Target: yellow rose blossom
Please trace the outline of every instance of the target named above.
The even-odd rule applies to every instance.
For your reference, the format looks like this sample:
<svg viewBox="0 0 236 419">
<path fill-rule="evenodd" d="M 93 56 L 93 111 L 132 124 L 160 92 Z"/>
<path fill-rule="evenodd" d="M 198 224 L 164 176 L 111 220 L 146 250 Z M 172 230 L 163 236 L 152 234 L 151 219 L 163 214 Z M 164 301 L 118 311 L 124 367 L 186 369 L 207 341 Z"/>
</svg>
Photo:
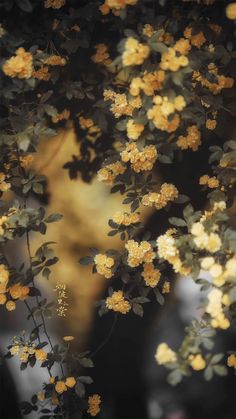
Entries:
<svg viewBox="0 0 236 419">
<path fill-rule="evenodd" d="M 160 279 L 161 275 L 160 271 L 159 270 L 155 268 L 154 264 L 151 262 L 147 263 L 144 263 L 143 270 L 142 274 L 141 274 L 144 280 L 146 285 L 152 288 L 156 287 Z"/>
<path fill-rule="evenodd" d="M 32 76 L 33 68 L 33 58 L 31 53 L 27 52 L 26 52 L 24 48 L 21 47 L 16 50 L 16 55 L 12 57 L 5 61 L 2 68 L 4 74 L 12 78 L 16 77 L 22 79 L 27 79 L 31 77 Z"/>
<path fill-rule="evenodd" d="M 128 257 L 127 261 L 129 266 L 133 267 L 137 267 L 138 266 L 144 262 L 152 262 L 155 256 L 151 246 L 149 242 L 145 241 L 142 241 L 139 243 L 133 240 L 128 240 L 128 241 L 125 245 L 125 247 L 128 252 Z"/>
<path fill-rule="evenodd" d="M 174 185 L 165 183 L 162 185 L 159 193 L 152 192 L 148 192 L 150 193 L 144 195 L 142 199 L 142 204 L 145 206 L 154 207 L 158 210 L 164 208 L 169 202 L 173 201 L 177 198 L 179 194 L 177 189 Z"/>
<path fill-rule="evenodd" d="M 41 402 L 45 400 L 45 392 L 43 391 L 41 391 L 37 393 L 37 397 L 40 402 L 41 400 Z"/>
<path fill-rule="evenodd" d="M 130 213 L 130 214 L 126 212 L 124 213 L 120 211 L 119 211 L 115 213 L 112 219 L 116 224 L 121 225 L 128 226 L 132 224 L 138 223 L 140 220 L 140 218 L 139 213 Z"/>
<path fill-rule="evenodd" d="M 130 37 L 126 39 L 125 45 L 125 49 L 122 55 L 122 61 L 124 66 L 126 66 L 141 65 L 148 56 L 149 56 L 150 50 L 148 46 L 138 42 L 135 38 Z"/>
<path fill-rule="evenodd" d="M 177 144 L 180 149 L 185 150 L 190 148 L 191 149 L 196 152 L 201 144 L 201 134 L 196 125 L 193 125 L 187 128 L 187 134 L 186 136 L 182 136 L 182 135 L 178 137 Z"/>
<path fill-rule="evenodd" d="M 128 120 L 126 127 L 127 131 L 127 135 L 130 140 L 137 140 L 140 136 L 142 133 L 144 129 L 144 125 L 139 123 L 137 123 L 133 120 L 132 119 Z"/>
<path fill-rule="evenodd" d="M 35 352 L 35 356 L 38 361 L 40 361 L 44 362 L 47 358 L 47 353 L 42 349 L 36 349 Z"/>
<path fill-rule="evenodd" d="M 176 362 L 177 358 L 176 353 L 171 349 L 169 347 L 166 343 L 162 343 L 158 345 L 155 357 L 156 360 L 159 365 L 163 365 Z"/>
<path fill-rule="evenodd" d="M 105 182 L 109 184 L 112 184 L 115 179 L 119 174 L 123 174 L 124 173 L 126 169 L 124 165 L 123 166 L 121 162 L 117 162 L 108 165 L 102 168 L 98 171 L 98 180 L 101 181 Z"/>
<path fill-rule="evenodd" d="M 58 394 L 60 394 L 64 393 L 67 389 L 66 385 L 64 381 L 57 381 L 56 386 L 55 384 L 55 389 Z"/>
<path fill-rule="evenodd" d="M 4 294 L 0 294 L 0 305 L 4 305 L 6 303 L 7 299 L 6 295 Z"/>
<path fill-rule="evenodd" d="M 124 296 L 123 291 L 119 290 L 121 291 L 115 291 L 111 296 L 106 298 L 106 307 L 110 310 L 114 310 L 112 311 L 118 312 L 122 314 L 126 314 L 130 311 L 131 307 L 129 301 L 125 300 Z"/>
<path fill-rule="evenodd" d="M 51 77 L 51 74 L 49 72 L 49 67 L 47 66 L 41 66 L 38 70 L 34 70 L 32 73 L 32 77 L 36 78 L 36 79 L 45 81 L 49 81 Z"/>
<path fill-rule="evenodd" d="M 75 386 L 76 382 L 75 378 L 72 376 L 71 377 L 67 377 L 65 383 L 67 387 L 72 388 Z"/>
<path fill-rule="evenodd" d="M 59 113 L 56 115 L 52 117 L 52 121 L 53 123 L 57 123 L 62 120 L 68 120 L 70 117 L 70 111 L 68 109 L 64 109 L 61 113 Z"/>
<path fill-rule="evenodd" d="M 181 38 L 175 43 L 174 47 L 175 51 L 179 52 L 182 55 L 188 55 L 189 51 L 191 50 L 191 46 L 189 40 L 187 39 Z"/>
<path fill-rule="evenodd" d="M 200 31 L 200 32 L 194 35 L 192 33 L 192 29 L 191 27 L 187 27 L 184 32 L 184 34 L 185 38 L 189 39 L 191 44 L 199 49 L 206 41 L 206 39 L 203 33 L 203 32 Z"/>
<path fill-rule="evenodd" d="M 208 303 L 206 308 L 206 312 L 210 315 L 212 319 L 211 322 L 212 327 L 216 328 L 225 329 L 229 328 L 230 324 L 229 320 L 226 318 L 223 312 L 222 301 L 223 294 L 221 290 L 219 289 L 214 288 L 209 292 L 208 297 Z"/>
<path fill-rule="evenodd" d="M 50 56 L 44 60 L 44 64 L 50 65 L 53 66 L 65 66 L 66 64 L 66 59 L 58 55 L 52 55 Z"/>
<path fill-rule="evenodd" d="M 108 66 L 112 63 L 112 59 L 111 61 L 110 57 L 108 50 L 108 47 L 104 44 L 99 44 L 95 46 L 96 50 L 96 52 L 91 58 L 92 61 L 98 64 L 102 64 L 106 66 Z"/>
<path fill-rule="evenodd" d="M 48 8 L 59 9 L 65 5 L 66 4 L 66 0 L 45 0 L 44 5 L 45 8 Z"/>
<path fill-rule="evenodd" d="M 95 395 L 89 396 L 88 401 L 88 408 L 87 412 L 92 416 L 96 416 L 100 411 L 101 397 L 97 394 L 93 394 Z"/>
<path fill-rule="evenodd" d="M 152 169 L 157 159 L 157 151 L 155 146 L 153 145 L 148 146 L 144 147 L 142 151 L 140 151 L 135 143 L 126 143 L 126 148 L 121 153 L 121 160 L 126 163 L 130 161 L 131 167 L 137 174 L 141 171 L 148 171 Z"/>
<path fill-rule="evenodd" d="M 96 266 L 97 272 L 102 275 L 109 279 L 113 276 L 113 273 L 111 268 L 113 267 L 115 262 L 113 258 L 109 257 L 104 254 L 97 254 L 94 258 L 94 262 Z"/>
<path fill-rule="evenodd" d="M 153 95 L 155 91 L 159 90 L 163 87 L 163 83 L 165 79 L 165 72 L 162 70 L 158 70 L 153 72 L 149 72 L 145 71 L 142 77 L 136 77 L 131 80 L 130 89 L 129 87 L 130 94 L 134 96 L 138 96 L 142 90 L 147 96 L 151 96 Z"/>
<path fill-rule="evenodd" d="M 176 55 L 176 51 L 173 47 L 169 47 L 167 51 L 162 54 L 161 59 L 160 68 L 163 70 L 169 70 L 174 72 L 179 70 L 182 67 L 186 67 L 189 63 L 189 62 L 188 58 L 184 55 L 179 55 L 181 56 Z"/>
<path fill-rule="evenodd" d="M 210 130 L 214 130 L 215 129 L 217 124 L 216 120 L 212 119 L 207 119 L 206 124 L 206 128 Z"/>
<path fill-rule="evenodd" d="M 154 31 L 154 27 L 153 29 L 152 25 L 148 24 L 145 24 L 142 31 L 143 35 L 149 37 L 149 38 L 153 35 Z"/>
<path fill-rule="evenodd" d="M 209 175 L 204 175 L 200 177 L 199 182 L 200 185 L 206 185 L 210 188 L 212 189 L 214 188 L 218 188 L 219 186 L 219 182 L 218 180 L 215 176 L 211 177 L 207 176 Z"/>
<path fill-rule="evenodd" d="M 203 370 L 206 366 L 206 362 L 200 353 L 196 355 L 190 355 L 189 358 L 190 364 L 192 368 L 196 371 L 198 371 Z"/>
<path fill-rule="evenodd" d="M 14 301 L 8 300 L 10 301 L 7 301 L 6 305 L 6 309 L 9 311 L 14 311 L 16 309 L 16 305 Z"/>
<path fill-rule="evenodd" d="M 236 369 L 236 356 L 235 354 L 231 354 L 227 359 L 227 365 L 230 367 L 234 367 L 232 368 Z"/>
<path fill-rule="evenodd" d="M 162 287 L 162 293 L 165 294 L 170 292 L 170 283 L 167 281 L 165 281 Z"/>
</svg>

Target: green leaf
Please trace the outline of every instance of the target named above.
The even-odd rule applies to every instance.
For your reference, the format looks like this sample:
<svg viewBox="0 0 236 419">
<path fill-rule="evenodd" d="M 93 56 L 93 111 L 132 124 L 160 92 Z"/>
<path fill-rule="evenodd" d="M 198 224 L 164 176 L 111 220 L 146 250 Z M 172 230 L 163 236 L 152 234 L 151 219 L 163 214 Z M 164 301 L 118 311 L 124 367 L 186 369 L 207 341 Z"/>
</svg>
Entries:
<svg viewBox="0 0 236 419">
<path fill-rule="evenodd" d="M 176 226 L 178 226 L 182 227 L 186 226 L 186 222 L 182 219 L 181 218 L 171 217 L 169 220 L 170 223 Z"/>
<path fill-rule="evenodd" d="M 62 219 L 63 217 L 64 216 L 58 213 L 52 213 L 54 214 L 50 214 L 44 221 L 47 223 L 57 222 L 58 221 Z"/>
</svg>

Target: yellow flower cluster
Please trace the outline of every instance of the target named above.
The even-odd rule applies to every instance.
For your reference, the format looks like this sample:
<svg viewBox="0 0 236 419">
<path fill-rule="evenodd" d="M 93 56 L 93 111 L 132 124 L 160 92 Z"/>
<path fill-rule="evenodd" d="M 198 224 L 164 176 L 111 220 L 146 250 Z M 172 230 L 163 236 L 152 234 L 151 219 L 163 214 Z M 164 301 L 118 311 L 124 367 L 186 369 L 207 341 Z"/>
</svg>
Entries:
<svg viewBox="0 0 236 419">
<path fill-rule="evenodd" d="M 109 257 L 104 254 L 97 254 L 94 258 L 94 260 L 96 267 L 98 273 L 104 276 L 109 279 L 110 278 L 113 276 L 112 268 L 114 265 L 114 259 L 111 257 Z"/>
<path fill-rule="evenodd" d="M 143 35 L 149 37 L 149 38 L 153 35 L 155 31 L 152 25 L 148 24 L 145 24 L 142 31 Z"/>
<path fill-rule="evenodd" d="M 191 272 L 191 268 L 183 266 L 182 262 L 180 258 L 179 251 L 176 246 L 175 238 L 171 235 L 176 231 L 172 229 L 169 229 L 165 234 L 158 237 L 156 243 L 157 241 L 157 252 L 159 257 L 164 259 L 168 261 L 172 266 L 175 272 L 183 275 L 187 275 Z"/>
<path fill-rule="evenodd" d="M 201 134 L 196 125 L 193 125 L 187 128 L 187 134 L 186 136 L 182 136 L 182 135 L 178 137 L 177 144 L 180 149 L 185 150 L 190 148 L 191 149 L 196 152 L 201 144 Z"/>
<path fill-rule="evenodd" d="M 192 353 L 189 357 L 189 361 L 191 366 L 195 371 L 199 371 L 204 369 L 206 366 L 206 362 L 202 356 L 201 354 L 192 355 Z"/>
<path fill-rule="evenodd" d="M 178 192 L 177 188 L 173 185 L 172 184 L 164 183 L 162 185 L 159 193 L 154 192 L 150 192 L 142 197 L 142 205 L 150 207 L 154 207 L 158 210 L 163 208 L 170 202 L 175 200 L 178 196 Z"/>
<path fill-rule="evenodd" d="M 122 62 L 124 66 L 130 66 L 141 65 L 148 56 L 149 56 L 150 50 L 149 46 L 139 43 L 137 39 L 130 37 L 126 39 L 125 45 L 125 49 L 122 55 Z"/>
<path fill-rule="evenodd" d="M 142 102 L 140 97 L 139 96 L 133 99 L 129 100 L 127 98 L 126 94 L 122 94 L 116 93 L 113 91 L 109 89 L 105 89 L 104 92 L 104 100 L 106 101 L 110 100 L 113 102 L 110 108 L 111 112 L 113 113 L 116 118 L 118 118 L 124 115 L 132 116 L 134 109 L 138 109 L 142 106 Z"/>
<path fill-rule="evenodd" d="M 72 376 L 68 377 L 67 377 L 65 381 L 60 380 L 56 382 L 55 387 L 55 391 L 59 394 L 61 394 L 68 390 L 68 388 L 72 388 L 76 385 L 76 381 L 74 377 Z"/>
<path fill-rule="evenodd" d="M 138 223 L 140 221 L 140 217 L 139 213 L 128 213 L 126 212 L 124 213 L 120 211 L 118 211 L 114 214 L 113 219 L 113 220 L 116 224 L 121 225 L 128 226 L 132 224 Z"/>
<path fill-rule="evenodd" d="M 192 33 L 192 29 L 191 27 L 187 27 L 184 31 L 184 34 L 185 38 L 189 39 L 190 43 L 197 48 L 200 49 L 202 45 L 206 42 L 206 39 L 202 31 L 194 35 Z"/>
<path fill-rule="evenodd" d="M 190 43 L 188 39 L 180 38 L 175 44 L 173 48 L 174 48 L 175 52 L 176 51 L 182 55 L 188 55 L 191 49 L 191 47 Z"/>
<path fill-rule="evenodd" d="M 5 192 L 9 190 L 11 186 L 12 185 L 8 182 L 6 182 L 6 175 L 2 172 L 0 172 L 0 192 Z"/>
<path fill-rule="evenodd" d="M 34 156 L 31 154 L 27 154 L 29 155 L 21 156 L 20 157 L 20 165 L 26 169 L 30 166 L 34 159 Z"/>
<path fill-rule="evenodd" d="M 227 358 L 227 365 L 230 367 L 234 367 L 232 368 L 236 369 L 236 355 L 232 354 Z"/>
<path fill-rule="evenodd" d="M 53 123 L 57 123 L 62 120 L 68 120 L 70 116 L 70 111 L 68 109 L 64 109 L 61 113 L 59 113 L 56 115 L 52 117 L 52 121 Z"/>
<path fill-rule="evenodd" d="M 210 130 L 214 130 L 216 128 L 217 122 L 215 119 L 207 119 L 206 124 L 206 128 Z"/>
<path fill-rule="evenodd" d="M 101 397 L 97 394 L 93 394 L 95 395 L 89 396 L 88 401 L 88 408 L 87 412 L 92 416 L 96 416 L 100 411 Z"/>
<path fill-rule="evenodd" d="M 45 8 L 48 8 L 59 9 L 65 5 L 66 1 L 67 0 L 45 0 L 44 5 Z"/>
<path fill-rule="evenodd" d="M 212 327 L 217 328 L 224 329 L 228 329 L 230 325 L 230 324 L 229 320 L 225 317 L 222 304 L 223 304 L 223 292 L 219 289 L 214 288 L 209 292 L 208 297 L 208 303 L 206 308 L 206 312 L 210 315 L 212 319 L 211 322 Z"/>
<path fill-rule="evenodd" d="M 220 250 L 222 243 L 220 237 L 217 233 L 211 232 L 209 234 L 205 231 L 204 226 L 201 222 L 197 222 L 192 225 L 191 229 L 191 233 L 194 237 L 193 240 L 197 248 L 202 250 L 206 250 L 210 252 L 210 253 L 214 253 Z"/>
<path fill-rule="evenodd" d="M 186 105 L 186 103 L 183 96 L 179 95 L 173 101 L 169 101 L 167 96 L 162 97 L 158 95 L 153 97 L 154 106 L 148 110 L 147 115 L 148 119 L 152 121 L 156 128 L 162 131 L 170 132 L 174 132 L 179 126 L 180 120 L 179 115 L 174 112 L 178 111 L 179 112 L 183 110 Z M 173 115 L 171 119 L 170 115 Z"/>
<path fill-rule="evenodd" d="M 145 94 L 145 95 L 149 96 L 153 95 L 155 91 L 159 90 L 163 87 L 163 83 L 165 79 L 165 72 L 162 70 L 158 70 L 153 72 L 149 72 L 145 71 L 142 77 L 136 77 L 132 79 L 129 90 L 130 94 L 134 96 L 138 96 L 142 90 Z"/>
<path fill-rule="evenodd" d="M 112 163 L 102 168 L 98 171 L 98 180 L 101 181 L 105 182 L 109 184 L 112 184 L 115 179 L 119 174 L 123 174 L 125 172 L 126 168 L 119 161 L 115 163 Z"/>
<path fill-rule="evenodd" d="M 162 343 L 158 345 L 155 357 L 156 360 L 159 365 L 164 365 L 169 363 L 173 363 L 177 361 L 177 357 L 175 352 L 165 343 Z"/>
<path fill-rule="evenodd" d="M 33 77 L 39 80 L 47 81 L 50 80 L 51 76 L 50 72 L 49 74 L 49 70 L 48 66 L 42 66 L 37 70 L 33 71 L 32 76 Z"/>
<path fill-rule="evenodd" d="M 144 129 L 144 125 L 139 123 L 136 123 L 133 119 L 129 119 L 126 126 L 127 131 L 127 135 L 130 140 L 137 140 L 140 136 L 142 133 Z"/>
<path fill-rule="evenodd" d="M 4 264 L 0 264 L 0 305 L 5 305 L 6 303 L 6 309 L 9 311 L 15 310 L 16 306 L 14 301 L 12 300 L 20 300 L 22 301 L 26 299 L 29 293 L 29 287 L 25 286 L 23 286 L 19 283 L 15 284 L 10 287 L 8 287 L 9 277 L 9 272 L 7 268 Z M 11 299 L 7 299 L 9 295 Z"/>
<path fill-rule="evenodd" d="M 126 143 L 126 148 L 121 153 L 121 160 L 126 163 L 130 161 L 131 167 L 137 174 L 141 171 L 148 171 L 152 169 L 157 159 L 157 151 L 155 146 L 153 145 L 148 146 L 144 147 L 142 151 L 140 151 L 135 143 Z"/>
<path fill-rule="evenodd" d="M 129 241 L 125 244 L 125 248 L 126 248 L 128 252 L 128 256 L 127 261 L 129 266 L 132 267 L 136 267 L 143 263 L 151 263 L 155 256 L 150 243 L 146 241 L 141 241 L 140 243 L 133 240 L 127 240 Z"/>
<path fill-rule="evenodd" d="M 147 263 L 144 263 L 143 270 L 142 274 L 141 274 L 144 280 L 146 285 L 152 288 L 156 287 L 160 279 L 161 275 L 160 271 L 159 270 L 155 268 L 154 264 L 151 262 Z"/>
<path fill-rule="evenodd" d="M 212 189 L 214 188 L 218 188 L 219 186 L 219 182 L 218 180 L 215 176 L 211 177 L 207 176 L 209 175 L 204 175 L 200 177 L 199 182 L 200 185 L 206 185 L 210 188 Z"/>
<path fill-rule="evenodd" d="M 44 60 L 44 64 L 54 66 L 65 66 L 66 64 L 66 59 L 62 57 L 59 55 L 52 55 L 48 57 Z"/>
<path fill-rule="evenodd" d="M 162 287 L 162 293 L 165 294 L 169 293 L 170 291 L 170 283 L 167 281 L 165 281 Z"/>
<path fill-rule="evenodd" d="M 112 59 L 111 61 L 110 57 L 108 50 L 108 47 L 104 44 L 102 43 L 95 46 L 96 50 L 96 52 L 91 58 L 92 61 L 98 64 L 102 64 L 106 66 L 108 66 L 112 63 Z"/>
<path fill-rule="evenodd" d="M 227 282 L 228 278 L 234 277 L 236 274 L 236 258 L 234 257 L 233 257 L 229 259 L 228 260 L 224 266 L 216 262 L 215 262 L 214 258 L 210 256 L 211 257 L 206 257 L 202 259 L 201 264 L 202 269 L 207 270 L 212 278 L 213 284 L 218 287 L 222 286 Z M 224 296 L 224 305 L 227 301 L 226 296 Z"/>
<path fill-rule="evenodd" d="M 184 55 L 176 55 L 177 51 L 174 47 L 169 47 L 168 50 L 163 53 L 161 57 L 160 68 L 163 70 L 169 70 L 175 72 L 179 70 L 180 68 L 185 67 L 189 64 L 189 62 L 188 58 Z"/>
<path fill-rule="evenodd" d="M 28 79 L 32 76 L 33 68 L 33 57 L 31 53 L 27 52 L 26 52 L 24 48 L 21 47 L 16 50 L 16 55 L 11 57 L 10 59 L 6 60 L 2 67 L 4 74 L 12 78 L 16 77 L 22 79 Z"/>
<path fill-rule="evenodd" d="M 18 342 L 15 342 L 16 344 L 10 348 L 10 351 L 11 355 L 17 355 L 19 358 L 21 362 L 27 362 L 30 355 L 34 355 L 37 361 L 44 362 L 47 358 L 47 353 L 42 349 L 37 349 L 35 348 L 35 344 L 33 344 L 29 342 L 24 345 Z"/>
<path fill-rule="evenodd" d="M 114 310 L 112 311 L 118 312 L 122 314 L 126 314 L 130 311 L 131 307 L 129 301 L 125 300 L 124 295 L 122 290 L 118 291 L 115 291 L 111 296 L 106 298 L 106 307 L 110 310 Z"/>
<path fill-rule="evenodd" d="M 209 78 L 203 76 L 200 72 L 201 71 L 194 71 L 192 75 L 193 81 L 193 86 L 195 86 L 196 82 L 200 82 L 202 86 L 208 88 L 214 95 L 219 94 L 220 94 L 221 90 L 225 88 L 232 88 L 232 87 L 234 83 L 234 79 L 233 78 L 218 74 L 218 69 L 214 63 L 210 63 L 208 66 L 208 70 L 209 74 L 214 76 L 214 78 L 218 81 L 212 82 L 208 79 Z"/>
</svg>

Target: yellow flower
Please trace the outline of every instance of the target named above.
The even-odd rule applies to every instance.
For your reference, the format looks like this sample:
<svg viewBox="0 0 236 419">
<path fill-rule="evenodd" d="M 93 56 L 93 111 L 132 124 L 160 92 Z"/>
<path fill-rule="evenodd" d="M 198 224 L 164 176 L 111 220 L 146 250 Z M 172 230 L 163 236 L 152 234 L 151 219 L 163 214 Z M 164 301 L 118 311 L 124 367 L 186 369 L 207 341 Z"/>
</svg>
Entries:
<svg viewBox="0 0 236 419">
<path fill-rule="evenodd" d="M 207 119 L 206 124 L 206 128 L 210 130 L 214 130 L 215 129 L 217 124 L 216 120 L 212 119 Z"/>
<path fill-rule="evenodd" d="M 154 27 L 153 29 L 152 25 L 148 24 L 145 24 L 142 31 L 143 35 L 148 36 L 146 37 L 150 37 L 152 36 L 154 32 Z"/>
<path fill-rule="evenodd" d="M 64 109 L 61 113 L 59 113 L 52 117 L 52 121 L 53 123 L 57 123 L 62 120 L 68 120 L 70 116 L 70 111 L 68 109 Z"/>
<path fill-rule="evenodd" d="M 126 148 L 121 153 L 121 160 L 126 163 L 129 162 L 131 163 L 131 167 L 137 174 L 141 171 L 148 171 L 152 169 L 155 162 L 156 162 L 157 156 L 157 151 L 155 146 L 153 145 L 148 146 L 144 147 L 142 151 L 140 151 L 135 143 L 126 143 Z"/>
<path fill-rule="evenodd" d="M 203 33 L 203 32 L 200 31 L 198 34 L 194 35 L 192 35 L 192 29 L 191 27 L 187 27 L 184 32 L 184 34 L 185 38 L 189 39 L 192 45 L 198 48 L 199 49 L 206 41 L 206 39 Z"/>
<path fill-rule="evenodd" d="M 190 43 L 188 39 L 181 38 L 175 43 L 174 47 L 175 51 L 179 52 L 182 55 L 187 55 L 191 49 L 191 47 Z"/>
<path fill-rule="evenodd" d="M 201 263 L 201 267 L 206 270 L 208 270 L 215 262 L 214 258 L 212 257 L 206 257 L 202 259 Z"/>
<path fill-rule="evenodd" d="M 197 151 L 199 147 L 201 144 L 201 134 L 196 125 L 193 125 L 187 128 L 187 136 L 182 136 L 182 135 L 178 137 L 177 144 L 180 149 L 184 150 L 189 148 L 193 150 L 193 151 Z"/>
<path fill-rule="evenodd" d="M 69 342 L 74 340 L 76 338 L 73 336 L 64 336 L 63 339 L 65 342 Z"/>
<path fill-rule="evenodd" d="M 142 204 L 145 206 L 154 207 L 158 210 L 164 208 L 169 202 L 173 201 L 177 198 L 179 193 L 178 192 L 177 188 L 173 185 L 171 184 L 165 183 L 161 185 L 160 193 L 150 192 L 142 197 Z"/>
<path fill-rule="evenodd" d="M 67 387 L 72 388 L 75 386 L 76 382 L 75 378 L 73 377 L 67 377 L 65 383 Z"/>
<path fill-rule="evenodd" d="M 10 350 L 11 355 L 18 355 L 20 350 L 20 346 L 19 345 L 15 345 L 11 347 Z"/>
<path fill-rule="evenodd" d="M 189 61 L 187 57 L 183 55 L 178 56 L 176 55 L 176 51 L 173 47 L 169 47 L 167 51 L 166 51 L 162 54 L 161 59 L 160 68 L 163 70 L 169 70 L 174 72 L 177 71 L 182 67 L 186 67 L 189 63 Z"/>
<path fill-rule="evenodd" d="M 10 301 L 7 301 L 6 305 L 6 309 L 9 311 L 12 311 L 16 309 L 16 305 L 14 301 L 8 300 Z"/>
<path fill-rule="evenodd" d="M 36 349 L 35 352 L 35 356 L 38 361 L 42 361 L 42 362 L 46 360 L 47 358 L 47 353 L 42 349 Z"/>
<path fill-rule="evenodd" d="M 50 384 L 54 384 L 55 382 L 55 378 L 54 377 L 50 377 L 49 382 Z"/>
<path fill-rule="evenodd" d="M 67 390 L 67 388 L 65 382 L 61 381 L 57 381 L 56 386 L 55 384 L 55 389 L 58 394 L 61 394 Z"/>
<path fill-rule="evenodd" d="M 158 364 L 161 365 L 167 364 L 176 362 L 177 358 L 176 353 L 172 350 L 169 347 L 166 343 L 162 343 L 158 345 L 157 350 L 155 356 L 155 358 Z"/>
<path fill-rule="evenodd" d="M 50 56 L 44 60 L 44 64 L 50 65 L 53 66 L 65 66 L 66 64 L 66 59 L 58 55 L 52 55 Z"/>
<path fill-rule="evenodd" d="M 189 360 L 190 360 L 190 364 L 193 369 L 197 371 L 204 369 L 206 366 L 206 362 L 200 353 L 196 355 L 190 355 Z"/>
<path fill-rule="evenodd" d="M 26 52 L 24 48 L 21 47 L 16 50 L 16 55 L 7 60 L 3 65 L 2 69 L 5 75 L 6 75 L 12 78 L 16 77 L 21 79 L 25 78 L 26 79 L 30 78 L 32 76 L 33 68 L 33 58 L 31 53 L 27 52 Z"/>
<path fill-rule="evenodd" d="M 151 287 L 152 288 L 156 287 L 160 279 L 161 275 L 160 271 L 157 269 L 155 269 L 154 265 L 151 261 L 150 263 L 144 263 L 143 271 L 142 274 L 141 274 L 147 286 Z"/>
<path fill-rule="evenodd" d="M 218 180 L 215 176 L 211 177 L 207 176 L 209 175 L 203 175 L 199 180 L 199 184 L 202 185 L 206 185 L 210 188 L 212 189 L 214 188 L 218 188 L 219 186 L 219 182 Z"/>
<path fill-rule="evenodd" d="M 88 401 L 88 408 L 87 412 L 92 416 L 96 416 L 100 411 L 101 397 L 97 394 L 93 394 L 95 395 L 89 396 Z"/>
<path fill-rule="evenodd" d="M 122 163 L 118 161 L 118 162 L 110 164 L 102 168 L 98 171 L 98 180 L 101 181 L 105 182 L 109 184 L 112 184 L 115 179 L 119 174 L 123 174 L 124 173 L 126 169 L 124 165 L 122 165 Z"/>
<path fill-rule="evenodd" d="M 236 369 L 236 355 L 232 354 L 227 358 L 227 365 L 230 367 L 234 367 L 232 368 Z"/>
<path fill-rule="evenodd" d="M 11 188 L 11 184 L 10 183 L 5 181 L 6 179 L 6 175 L 2 172 L 0 172 L 0 190 L 1 192 L 5 192 L 9 190 Z"/>
<path fill-rule="evenodd" d="M 45 0 L 44 5 L 45 8 L 48 8 L 59 9 L 65 5 L 66 1 L 67 0 Z"/>
<path fill-rule="evenodd" d="M 113 273 L 111 269 L 114 265 L 115 262 L 113 258 L 109 257 L 104 254 L 98 254 L 94 257 L 94 261 L 98 273 L 105 276 L 105 278 L 111 278 L 113 275 Z"/>
<path fill-rule="evenodd" d="M 167 281 L 165 281 L 162 288 L 162 293 L 165 294 L 170 292 L 170 283 Z"/>
<path fill-rule="evenodd" d="M 104 44 L 99 44 L 95 46 L 95 47 L 97 51 L 96 52 L 91 58 L 92 61 L 98 64 L 102 64 L 106 66 L 108 66 L 112 63 L 112 59 L 111 61 L 110 57 L 108 50 L 108 47 Z"/>
<path fill-rule="evenodd" d="M 38 392 L 37 396 L 39 401 L 41 401 L 41 402 L 45 400 L 45 392 L 43 391 L 39 391 L 41 392 Z"/>
<path fill-rule="evenodd" d="M 106 298 L 106 306 L 107 308 L 116 312 L 120 312 L 122 314 L 126 314 L 130 311 L 131 307 L 130 303 L 126 300 L 125 300 L 124 296 L 123 291 L 119 290 L 121 291 L 115 291 L 111 296 Z"/>
<path fill-rule="evenodd" d="M 236 20 L 236 2 L 234 2 L 227 5 L 226 10 L 226 15 L 228 19 L 232 20 Z"/>
<path fill-rule="evenodd" d="M 128 257 L 127 261 L 129 266 L 133 267 L 137 267 L 138 266 L 144 262 L 152 262 L 155 256 L 151 246 L 149 242 L 145 241 L 142 241 L 139 243 L 133 240 L 128 240 L 128 241 L 125 245 L 126 250 L 127 249 L 128 253 Z"/>
<path fill-rule="evenodd" d="M 33 77 L 39 80 L 47 81 L 50 80 L 51 76 L 50 72 L 49 74 L 49 70 L 48 66 L 42 66 L 37 70 L 33 71 L 32 76 Z"/>
<path fill-rule="evenodd" d="M 125 49 L 122 55 L 122 61 L 124 66 L 126 66 L 141 65 L 148 56 L 149 56 L 150 50 L 148 46 L 138 42 L 135 38 L 130 37 L 126 39 L 125 45 Z"/>
<path fill-rule="evenodd" d="M 127 135 L 129 139 L 133 140 L 137 140 L 140 136 L 142 133 L 144 129 L 144 125 L 139 123 L 136 123 L 134 120 L 130 119 L 127 123 L 126 127 L 127 129 Z"/>
<path fill-rule="evenodd" d="M 122 211 L 117 211 L 112 218 L 115 223 L 119 225 L 129 226 L 131 224 L 139 223 L 140 219 L 139 213 L 132 213 L 130 214 L 126 212 L 124 213 L 120 212 Z"/>
</svg>

